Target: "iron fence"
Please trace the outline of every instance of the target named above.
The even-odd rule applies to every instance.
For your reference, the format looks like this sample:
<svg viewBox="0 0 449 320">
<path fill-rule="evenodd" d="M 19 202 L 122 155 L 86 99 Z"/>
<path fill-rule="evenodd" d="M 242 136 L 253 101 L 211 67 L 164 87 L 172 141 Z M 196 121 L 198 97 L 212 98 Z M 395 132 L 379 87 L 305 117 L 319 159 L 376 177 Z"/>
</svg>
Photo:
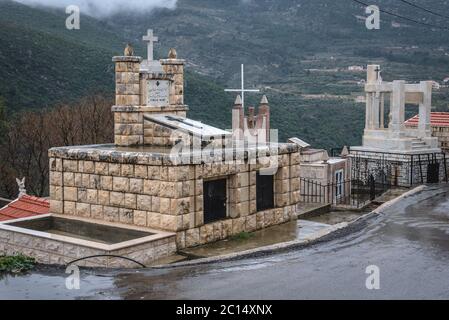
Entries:
<svg viewBox="0 0 449 320">
<path fill-rule="evenodd" d="M 351 160 L 351 179 L 358 180 L 366 180 L 372 172 L 375 176 L 382 175 L 388 180 L 389 184 L 396 186 L 409 187 L 427 183 L 431 183 L 448 182 L 448 175 L 446 153 L 440 153 L 405 154 L 376 152 L 357 152 L 352 151 L 350 156 Z"/>
<path fill-rule="evenodd" d="M 300 201 L 304 203 L 317 203 L 349 206 L 357 208 L 363 207 L 390 189 L 391 186 L 387 180 L 382 180 L 376 179 L 374 175 L 370 175 L 366 181 L 348 179 L 338 182 L 326 183 L 324 184 L 310 179 L 300 178 Z"/>
</svg>

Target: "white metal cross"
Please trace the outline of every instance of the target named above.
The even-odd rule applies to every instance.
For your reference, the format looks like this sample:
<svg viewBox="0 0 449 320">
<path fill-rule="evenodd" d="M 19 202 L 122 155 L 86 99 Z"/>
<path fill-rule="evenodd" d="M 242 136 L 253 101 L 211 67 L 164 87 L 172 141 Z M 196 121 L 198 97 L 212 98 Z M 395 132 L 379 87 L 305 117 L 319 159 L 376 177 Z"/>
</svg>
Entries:
<svg viewBox="0 0 449 320">
<path fill-rule="evenodd" d="M 155 37 L 152 29 L 148 29 L 147 31 L 147 35 L 144 35 L 143 38 L 144 41 L 148 42 L 147 47 L 148 62 L 153 60 L 153 52 L 154 42 L 158 42 L 158 37 Z"/>
<path fill-rule="evenodd" d="M 244 66 L 242 63 L 241 68 L 241 88 L 239 89 L 225 89 L 225 92 L 241 92 L 242 104 L 242 108 L 244 109 L 245 107 L 245 103 L 244 105 L 245 99 L 244 101 L 245 92 L 260 92 L 260 90 L 256 89 L 245 89 L 244 84 Z"/>
</svg>

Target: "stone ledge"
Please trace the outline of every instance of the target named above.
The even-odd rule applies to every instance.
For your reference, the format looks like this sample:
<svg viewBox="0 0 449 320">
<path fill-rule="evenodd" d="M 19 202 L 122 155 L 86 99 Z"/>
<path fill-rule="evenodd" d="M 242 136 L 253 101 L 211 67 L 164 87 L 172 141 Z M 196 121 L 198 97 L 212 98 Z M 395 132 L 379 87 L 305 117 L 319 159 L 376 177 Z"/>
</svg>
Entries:
<svg viewBox="0 0 449 320">
<path fill-rule="evenodd" d="M 136 106 L 114 105 L 111 109 L 112 112 L 155 112 L 184 111 L 188 111 L 188 105 L 179 105 L 157 106 Z"/>
<path fill-rule="evenodd" d="M 171 157 L 169 150 L 164 153 L 151 150 L 151 146 L 147 147 L 149 151 L 145 151 L 146 146 L 138 147 L 124 147 L 121 151 L 121 147 L 117 147 L 113 144 L 105 144 L 101 145 L 72 146 L 51 148 L 48 152 L 49 158 L 56 158 L 74 160 L 83 160 L 118 163 L 124 163 L 148 165 L 167 165 L 169 166 L 201 164 L 209 163 L 222 164 L 224 159 L 224 154 L 208 158 L 204 153 L 202 158 L 200 152 L 188 152 L 180 154 L 176 157 Z M 297 145 L 291 144 L 276 144 L 270 148 L 274 151 L 275 156 L 297 152 Z M 233 160 L 249 160 L 256 159 L 257 155 L 255 147 L 249 151 L 241 153 L 234 149 L 233 156 Z"/>
<path fill-rule="evenodd" d="M 186 60 L 184 59 L 161 59 L 159 60 L 162 65 L 184 65 Z"/>
<path fill-rule="evenodd" d="M 132 62 L 139 63 L 143 61 L 143 58 L 139 56 L 114 56 L 112 59 L 113 62 Z"/>
</svg>

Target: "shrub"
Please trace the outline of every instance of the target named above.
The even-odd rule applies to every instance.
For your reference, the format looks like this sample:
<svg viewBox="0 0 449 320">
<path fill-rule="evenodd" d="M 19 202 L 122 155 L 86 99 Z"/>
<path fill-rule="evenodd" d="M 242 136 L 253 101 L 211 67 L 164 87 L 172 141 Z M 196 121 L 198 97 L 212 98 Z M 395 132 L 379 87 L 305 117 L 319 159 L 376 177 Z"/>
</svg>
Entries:
<svg viewBox="0 0 449 320">
<path fill-rule="evenodd" d="M 0 256 L 0 273 L 20 273 L 28 271 L 32 269 L 35 265 L 35 259 L 21 254 L 11 256 Z"/>
</svg>

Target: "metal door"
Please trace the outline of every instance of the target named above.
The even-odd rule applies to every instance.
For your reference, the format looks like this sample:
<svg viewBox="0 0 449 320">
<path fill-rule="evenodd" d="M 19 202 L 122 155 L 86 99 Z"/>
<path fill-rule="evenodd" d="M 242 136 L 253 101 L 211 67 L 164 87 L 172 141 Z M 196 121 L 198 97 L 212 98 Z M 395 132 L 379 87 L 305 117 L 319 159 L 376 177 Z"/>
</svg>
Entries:
<svg viewBox="0 0 449 320">
<path fill-rule="evenodd" d="M 204 182 L 204 222 L 205 224 L 209 223 L 226 218 L 226 179 L 217 180 L 209 181 Z"/>
</svg>

